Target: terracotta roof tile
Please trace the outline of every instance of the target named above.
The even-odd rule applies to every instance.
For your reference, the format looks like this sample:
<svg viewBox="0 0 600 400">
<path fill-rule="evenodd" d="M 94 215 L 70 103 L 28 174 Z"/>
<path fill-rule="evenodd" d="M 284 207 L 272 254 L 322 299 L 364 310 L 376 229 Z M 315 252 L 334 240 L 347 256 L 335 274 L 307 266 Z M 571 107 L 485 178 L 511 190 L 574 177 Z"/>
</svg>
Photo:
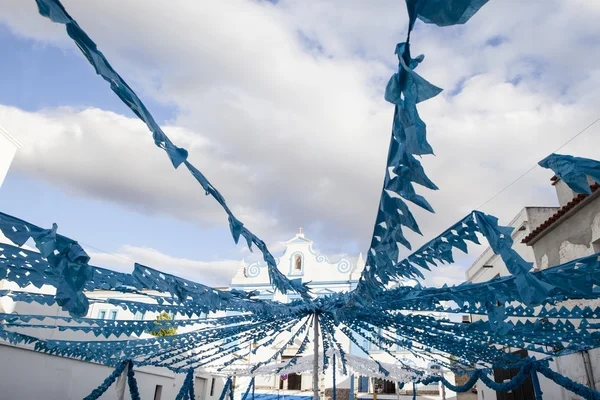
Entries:
<svg viewBox="0 0 600 400">
<path fill-rule="evenodd" d="M 525 245 L 537 236 L 561 217 L 571 210 L 589 196 L 588 194 L 577 194 L 574 198 L 565 205 L 558 210 L 551 216 L 539 226 L 529 233 L 522 241 Z M 595 183 L 590 186 L 592 193 L 596 191 L 600 186 L 600 184 Z"/>
</svg>

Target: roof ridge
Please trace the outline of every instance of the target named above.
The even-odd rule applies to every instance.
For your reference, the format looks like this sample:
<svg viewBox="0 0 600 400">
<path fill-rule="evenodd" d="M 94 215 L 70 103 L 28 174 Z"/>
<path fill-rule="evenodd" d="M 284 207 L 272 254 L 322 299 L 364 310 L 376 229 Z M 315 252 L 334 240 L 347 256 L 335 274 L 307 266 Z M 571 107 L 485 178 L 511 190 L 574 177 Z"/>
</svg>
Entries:
<svg viewBox="0 0 600 400">
<path fill-rule="evenodd" d="M 552 225 L 564 215 L 573 209 L 587 198 L 591 196 L 590 194 L 581 193 L 578 194 L 566 204 L 563 206 L 545 221 L 536 228 L 529 233 L 521 242 L 527 244 L 536 237 Z M 590 187 L 592 194 L 596 192 L 599 187 L 600 189 L 600 184 L 594 182 Z"/>
</svg>

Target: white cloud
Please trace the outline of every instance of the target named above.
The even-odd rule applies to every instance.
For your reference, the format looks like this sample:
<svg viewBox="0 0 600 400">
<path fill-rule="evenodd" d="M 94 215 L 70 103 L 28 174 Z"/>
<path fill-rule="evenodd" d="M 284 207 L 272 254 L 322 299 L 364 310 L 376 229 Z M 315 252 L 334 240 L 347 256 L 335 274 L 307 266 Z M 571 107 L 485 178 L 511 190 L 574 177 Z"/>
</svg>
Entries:
<svg viewBox="0 0 600 400">
<path fill-rule="evenodd" d="M 401 2 L 326 1 L 316 2 L 281 1 L 278 5 L 254 1 L 216 2 L 145 2 L 143 8 L 131 1 L 78 2 L 64 1 L 71 13 L 91 35 L 116 68 L 146 96 L 178 106 L 178 115 L 165 130 L 175 142 L 191 150 L 190 160 L 209 177 L 248 226 L 269 242 L 287 238 L 297 226 L 304 226 L 308 235 L 319 236 L 323 249 L 346 252 L 351 243 L 366 251 L 382 183 L 393 108 L 382 100 L 383 88 L 395 65 L 393 46 L 404 38 L 406 16 Z M 600 77 L 600 8 L 592 1 L 555 0 L 542 3 L 489 2 L 466 26 L 440 28 L 419 24 L 413 36 L 413 52 L 427 55 L 419 73 L 447 91 L 419 107 L 429 129 L 428 137 L 438 157 L 424 157 L 425 170 L 441 190 L 435 193 L 418 188 L 438 211 L 433 215 L 414 209 L 425 236 L 412 239 L 416 247 L 489 198 L 596 118 Z M 226 224 L 223 214 L 185 172 L 173 170 L 164 154 L 155 148 L 144 125 L 132 119 L 97 109 L 77 110 L 66 108 L 28 113 L 1 106 L 0 119 L 25 145 L 14 162 L 17 169 L 77 194 L 108 199 L 143 212 L 160 213 L 205 224 Z M 552 173 L 538 168 L 483 209 L 508 222 L 524 205 L 547 205 L 555 202 L 548 180 Z M 0 12 L 0 19 L 17 33 L 75 51 L 62 29 L 38 16 L 33 2 L 9 0 Z M 563 152 L 594 158 L 600 141 L 599 125 L 564 148 Z M 496 47 L 485 43 L 495 37 Z"/>
<path fill-rule="evenodd" d="M 17 170 L 45 179 L 66 191 L 119 203 L 141 212 L 162 213 L 185 219 L 190 217 L 214 223 L 226 223 L 226 216 L 212 199 L 205 197 L 204 192 L 184 167 L 175 171 L 164 153 L 155 146 L 150 134 L 139 120 L 96 109 L 77 110 L 69 108 L 26 112 L 10 107 L 0 106 L 0 117 L 22 141 L 23 146 L 13 164 Z M 202 136 L 194 134 L 185 128 L 165 127 L 166 132 L 178 143 L 189 149 L 193 157 L 201 159 L 203 164 L 219 168 L 239 182 L 248 175 L 245 167 L 222 157 L 218 147 Z M 269 221 L 268 217 L 258 218 L 234 203 L 231 207 L 249 222 Z M 237 183 L 231 182 L 229 187 L 235 190 Z"/>
<path fill-rule="evenodd" d="M 467 241 L 469 253 L 467 254 L 457 250 L 453 254 L 454 260 L 454 264 L 439 264 L 437 267 L 431 266 L 429 271 L 423 271 L 425 278 L 423 281 L 423 285 L 429 287 L 442 287 L 443 285 L 452 286 L 462 284 L 465 280 L 465 272 L 477 257 L 477 253 L 483 250 L 487 245 L 487 241 L 479 235 L 482 246 L 480 247 Z"/>
<path fill-rule="evenodd" d="M 155 249 L 135 246 L 125 245 L 116 253 L 105 253 L 86 250 L 91 259 L 90 264 L 129 273 L 133 271 L 133 260 L 138 263 L 150 267 L 203 284 L 215 286 L 227 286 L 235 272 L 241 260 L 228 260 L 202 261 L 173 257 L 160 252 Z"/>
<path fill-rule="evenodd" d="M 449 286 L 458 285 L 465 281 L 464 276 L 465 268 L 455 264 L 450 265 L 442 265 L 434 269 L 433 269 L 431 273 L 426 274 L 426 278 L 425 282 L 426 286 L 439 287 L 443 286 L 445 284 Z"/>
</svg>

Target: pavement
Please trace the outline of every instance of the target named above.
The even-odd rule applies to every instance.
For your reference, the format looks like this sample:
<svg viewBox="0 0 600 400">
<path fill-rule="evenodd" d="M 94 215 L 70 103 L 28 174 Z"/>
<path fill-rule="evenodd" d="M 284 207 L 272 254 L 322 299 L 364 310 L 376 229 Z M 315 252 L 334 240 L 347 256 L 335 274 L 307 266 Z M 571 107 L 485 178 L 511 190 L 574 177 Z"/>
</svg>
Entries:
<svg viewBox="0 0 600 400">
<path fill-rule="evenodd" d="M 446 395 L 446 400 L 477 400 L 477 394 L 469 393 L 458 393 L 460 394 Z M 413 400 L 413 395 L 402 395 L 398 396 L 394 394 L 387 395 L 377 394 L 377 400 Z M 442 397 L 437 395 L 420 395 L 415 398 L 418 400 L 442 400 Z M 357 399 L 372 400 L 373 398 L 372 394 L 360 394 Z"/>
<path fill-rule="evenodd" d="M 275 391 L 271 392 L 255 393 L 255 400 L 312 400 L 312 394 L 307 391 L 282 391 L 278 393 Z M 377 400 L 413 400 L 413 395 L 382 394 L 377 394 Z M 447 395 L 445 400 L 477 400 L 477 394 L 467 393 L 460 393 L 462 394 Z M 433 395 L 419 395 L 416 400 L 442 400 L 441 396 Z M 363 400 L 373 400 L 373 394 L 366 394 L 360 393 L 357 398 Z"/>
<path fill-rule="evenodd" d="M 283 391 L 272 390 L 274 391 L 264 390 L 257 390 L 254 396 L 255 400 L 312 400 L 312 393 L 309 391 L 289 390 Z M 377 394 L 377 400 L 413 400 L 412 394 L 407 395 L 385 394 Z M 446 400 L 477 400 L 477 394 L 473 393 L 458 393 L 458 395 L 446 395 Z M 417 400 L 442 400 L 442 396 L 428 395 L 424 395 L 420 396 L 417 396 Z M 373 395 L 366 393 L 359 393 L 357 399 L 366 400 L 373 400 Z"/>
<path fill-rule="evenodd" d="M 378 395 L 376 400 L 413 400 L 413 395 Z M 441 396 L 433 396 L 435 395 L 427 396 L 420 395 L 415 398 L 418 400 L 441 400 Z M 373 399 L 372 395 L 366 396 L 361 395 L 357 398 L 367 400 L 367 399 L 371 400 Z M 456 400 L 456 397 L 446 397 L 446 400 Z"/>
</svg>

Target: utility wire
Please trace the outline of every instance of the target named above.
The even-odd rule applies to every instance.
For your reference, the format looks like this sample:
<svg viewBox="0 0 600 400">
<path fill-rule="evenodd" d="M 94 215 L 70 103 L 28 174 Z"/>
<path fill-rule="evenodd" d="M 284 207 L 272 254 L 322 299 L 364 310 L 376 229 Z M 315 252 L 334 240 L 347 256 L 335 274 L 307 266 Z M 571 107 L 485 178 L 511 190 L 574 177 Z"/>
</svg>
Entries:
<svg viewBox="0 0 600 400">
<path fill-rule="evenodd" d="M 538 167 L 538 164 L 534 164 L 533 166 L 499 191 L 479 206 L 474 209 L 478 210 L 482 208 L 501 194 L 511 187 L 520 180 L 532 171 Z M 553 151 L 553 153 L 558 151 L 567 145 L 590 128 L 600 121 L 600 116 L 594 120 L 594 121 L 577 133 L 564 143 Z M 94 246 L 80 242 L 83 245 L 90 248 L 123 260 L 128 262 L 135 263 L 135 261 L 119 255 L 106 251 Z"/>
<path fill-rule="evenodd" d="M 493 200 L 525 176 L 538 167 L 538 164 L 536 163 L 529 169 L 503 188 L 498 192 L 492 196 L 482 204 L 474 209 L 476 210 L 480 209 Z M 594 125 L 600 121 L 600 116 L 591 123 L 568 140 L 552 152 L 553 153 L 558 151 L 567 145 Z"/>
<path fill-rule="evenodd" d="M 135 261 L 132 260 L 122 256 L 106 251 L 94 246 L 79 241 L 79 243 L 86 247 L 88 247 L 95 250 L 112 256 L 124 260 L 133 264 L 135 264 Z"/>
</svg>

